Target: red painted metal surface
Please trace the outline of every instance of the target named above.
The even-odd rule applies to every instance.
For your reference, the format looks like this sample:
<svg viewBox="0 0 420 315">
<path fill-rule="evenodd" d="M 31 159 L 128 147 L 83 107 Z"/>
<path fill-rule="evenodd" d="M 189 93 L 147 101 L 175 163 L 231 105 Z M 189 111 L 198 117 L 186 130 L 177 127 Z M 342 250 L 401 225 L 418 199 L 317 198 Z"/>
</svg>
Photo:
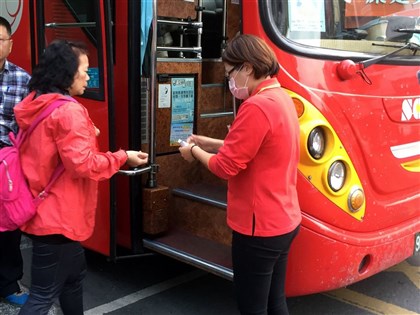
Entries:
<svg viewBox="0 0 420 315">
<path fill-rule="evenodd" d="M 301 96 L 319 110 L 334 130 L 346 149 L 361 180 L 366 197 L 366 211 L 363 220 L 359 221 L 343 211 L 321 193 L 300 173 L 298 179 L 298 188 L 303 216 L 302 229 L 293 245 L 290 255 L 286 287 L 288 296 L 307 294 L 338 288 L 363 279 L 400 262 L 412 254 L 414 246 L 414 234 L 420 231 L 420 185 L 418 173 L 406 170 L 401 164 L 410 162 L 410 158 L 397 158 L 391 148 L 419 141 L 420 128 L 418 117 L 403 108 L 417 103 L 420 98 L 420 87 L 417 77 L 419 66 L 383 64 L 375 64 L 364 70 L 373 84 L 369 85 L 356 72 L 361 68 L 349 61 L 329 60 L 295 55 L 276 46 L 266 34 L 259 20 L 258 1 L 242 1 L 243 17 L 242 22 L 244 33 L 256 34 L 266 40 L 275 51 L 281 64 L 279 79 L 282 86 Z M 118 126 L 126 126 L 129 113 L 128 105 L 127 57 L 130 44 L 126 42 L 128 29 L 124 22 L 115 23 L 115 57 L 114 74 L 116 111 L 114 120 Z M 110 191 L 108 182 L 101 182 L 100 187 L 98 209 L 94 236 L 86 242 L 85 246 L 109 256 L 110 230 Z M 108 104 L 110 100 L 107 94 L 108 74 L 105 70 L 105 101 L 80 100 L 88 109 L 94 122 L 102 130 L 99 140 L 100 150 L 108 150 L 109 130 Z M 31 47 L 36 47 L 27 35 L 30 31 L 28 6 L 24 6 L 20 27 L 13 36 L 15 40 L 12 60 L 27 68 L 31 68 L 30 57 Z M 118 229 L 118 243 L 128 247 L 130 243 L 128 209 L 130 208 L 128 179 L 121 177 L 117 179 Z M 115 21 L 128 21 L 127 0 L 115 1 Z M 118 128 L 116 139 L 117 147 L 128 148 L 128 128 Z M 101 39 L 106 40 L 104 31 Z M 103 13 L 101 19 L 105 23 Z"/>
<path fill-rule="evenodd" d="M 31 39 L 28 35 L 30 31 L 29 5 L 24 5 L 24 0 L 16 0 L 14 1 L 6 2 L 1 4 L 2 8 L 1 16 L 8 20 L 12 27 L 12 34 L 13 44 L 12 51 L 8 59 L 23 68 L 28 72 L 32 72 L 31 55 L 31 48 L 32 46 Z"/>
<path fill-rule="evenodd" d="M 256 15 L 259 10 L 257 1 L 243 1 L 243 28 L 244 32 L 257 35 L 265 39 L 275 51 L 281 64 L 279 79 L 282 86 L 305 98 L 319 110 L 332 126 L 346 149 L 362 182 L 366 197 L 366 212 L 362 221 L 356 220 L 339 209 L 324 196 L 320 194 L 304 176 L 300 175 L 298 188 L 303 215 L 302 230 L 292 248 L 288 267 L 287 292 L 289 296 L 308 294 L 338 288 L 355 282 L 395 265 L 413 254 L 415 233 L 420 231 L 420 184 L 418 172 L 409 171 L 401 166 L 414 158 L 395 158 L 392 147 L 419 141 L 420 120 L 412 115 L 406 121 L 402 119 L 403 103 L 418 104 L 420 97 L 420 86 L 416 76 L 419 66 L 375 64 L 364 70 L 373 84 L 369 85 L 356 72 L 358 66 L 349 61 L 337 72 L 340 61 L 299 56 L 281 49 L 271 41 Z"/>
</svg>

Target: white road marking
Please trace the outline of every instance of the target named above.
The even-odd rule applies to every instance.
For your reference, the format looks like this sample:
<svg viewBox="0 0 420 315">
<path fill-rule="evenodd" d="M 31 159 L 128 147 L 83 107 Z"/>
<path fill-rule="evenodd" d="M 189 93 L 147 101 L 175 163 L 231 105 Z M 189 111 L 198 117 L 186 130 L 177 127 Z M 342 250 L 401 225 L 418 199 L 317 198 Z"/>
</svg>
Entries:
<svg viewBox="0 0 420 315">
<path fill-rule="evenodd" d="M 114 311 L 132 304 L 149 297 L 155 295 L 172 288 L 177 286 L 191 281 L 201 277 L 207 274 L 207 273 L 201 270 L 197 270 L 186 274 L 157 284 L 146 288 L 115 300 L 105 304 L 96 307 L 91 309 L 84 312 L 84 315 L 100 315 Z"/>
</svg>

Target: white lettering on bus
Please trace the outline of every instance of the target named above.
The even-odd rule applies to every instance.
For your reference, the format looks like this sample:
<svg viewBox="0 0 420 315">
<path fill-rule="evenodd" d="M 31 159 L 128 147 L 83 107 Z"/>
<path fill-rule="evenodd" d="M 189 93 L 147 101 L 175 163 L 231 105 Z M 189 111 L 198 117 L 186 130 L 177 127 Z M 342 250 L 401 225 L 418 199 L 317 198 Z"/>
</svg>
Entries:
<svg viewBox="0 0 420 315">
<path fill-rule="evenodd" d="M 402 102 L 402 112 L 401 121 L 408 121 L 412 119 L 412 118 L 416 119 L 420 119 L 420 98 L 415 98 L 417 99 L 407 99 Z"/>
</svg>

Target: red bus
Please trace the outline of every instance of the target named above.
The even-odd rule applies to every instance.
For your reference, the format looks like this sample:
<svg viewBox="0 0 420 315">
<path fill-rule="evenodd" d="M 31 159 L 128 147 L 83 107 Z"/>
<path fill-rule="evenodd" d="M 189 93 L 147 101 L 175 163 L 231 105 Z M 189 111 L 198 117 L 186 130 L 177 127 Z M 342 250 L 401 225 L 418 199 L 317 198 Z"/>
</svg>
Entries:
<svg viewBox="0 0 420 315">
<path fill-rule="evenodd" d="M 291 249 L 286 284 L 287 296 L 295 296 L 339 288 L 371 276 L 404 260 L 420 251 L 420 33 L 420 0 L 391 1 L 339 0 L 294 1 L 286 0 L 41 0 L 10 0 L 1 3 L 3 14 L 12 22 L 14 46 L 11 59 L 30 71 L 44 47 L 54 39 L 82 40 L 90 46 L 90 78 L 88 91 L 80 99 L 101 131 L 99 142 L 101 149 L 137 148 L 150 153 L 150 165 L 140 169 L 125 170 L 108 181 L 100 183 L 95 233 L 84 245 L 116 261 L 124 258 L 158 253 L 172 257 L 226 278 L 232 278 L 230 250 L 231 232 L 225 222 L 226 184 L 199 165 L 186 163 L 180 156 L 177 141 L 195 133 L 223 139 L 240 105 L 229 93 L 220 56 L 225 44 L 238 33 L 250 33 L 260 36 L 276 51 L 281 67 L 278 80 L 294 100 L 301 127 L 301 156 L 298 175 L 299 198 L 303 216 L 301 231 Z"/>
</svg>

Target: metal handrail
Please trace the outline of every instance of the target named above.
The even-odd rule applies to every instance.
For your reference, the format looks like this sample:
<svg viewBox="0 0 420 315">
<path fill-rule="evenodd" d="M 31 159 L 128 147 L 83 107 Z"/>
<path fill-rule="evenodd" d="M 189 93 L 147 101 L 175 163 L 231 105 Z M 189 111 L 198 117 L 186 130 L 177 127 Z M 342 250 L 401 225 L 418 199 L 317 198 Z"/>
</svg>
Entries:
<svg viewBox="0 0 420 315">
<path fill-rule="evenodd" d="M 156 49 L 158 51 L 166 51 L 185 52 L 189 52 L 200 53 L 202 52 L 202 48 L 200 47 L 182 47 L 164 46 L 157 46 Z"/>
<path fill-rule="evenodd" d="M 207 113 L 200 114 L 200 118 L 216 118 L 229 116 L 233 116 L 234 114 L 234 112 L 232 111 L 227 111 L 223 112 Z"/>
<path fill-rule="evenodd" d="M 154 48 L 157 47 L 157 0 L 153 0 L 153 5 L 152 32 L 151 50 L 150 57 L 150 67 L 151 71 L 150 76 L 150 90 L 149 111 L 150 115 L 149 150 L 149 162 L 152 167 L 149 173 L 146 186 L 149 188 L 153 188 L 157 187 L 157 178 L 155 169 L 156 167 L 156 150 L 155 146 L 156 130 L 156 118 L 155 107 L 157 96 L 156 76 L 157 66 L 157 54 Z"/>
<path fill-rule="evenodd" d="M 46 23 L 45 26 L 47 28 L 64 28 L 81 27 L 94 27 L 96 26 L 96 22 L 81 22 L 79 23 Z"/>
<path fill-rule="evenodd" d="M 203 27 L 203 23 L 202 22 L 190 21 L 182 21 L 168 20 L 164 20 L 160 19 L 156 21 L 158 22 L 156 23 L 164 24 L 182 26 L 188 26 L 194 28 L 201 28 Z"/>
<path fill-rule="evenodd" d="M 136 168 L 132 170 L 120 170 L 119 169 L 118 174 L 129 176 L 136 176 L 151 171 L 152 167 L 151 166 L 147 166 L 147 167 L 140 168 Z"/>
</svg>

